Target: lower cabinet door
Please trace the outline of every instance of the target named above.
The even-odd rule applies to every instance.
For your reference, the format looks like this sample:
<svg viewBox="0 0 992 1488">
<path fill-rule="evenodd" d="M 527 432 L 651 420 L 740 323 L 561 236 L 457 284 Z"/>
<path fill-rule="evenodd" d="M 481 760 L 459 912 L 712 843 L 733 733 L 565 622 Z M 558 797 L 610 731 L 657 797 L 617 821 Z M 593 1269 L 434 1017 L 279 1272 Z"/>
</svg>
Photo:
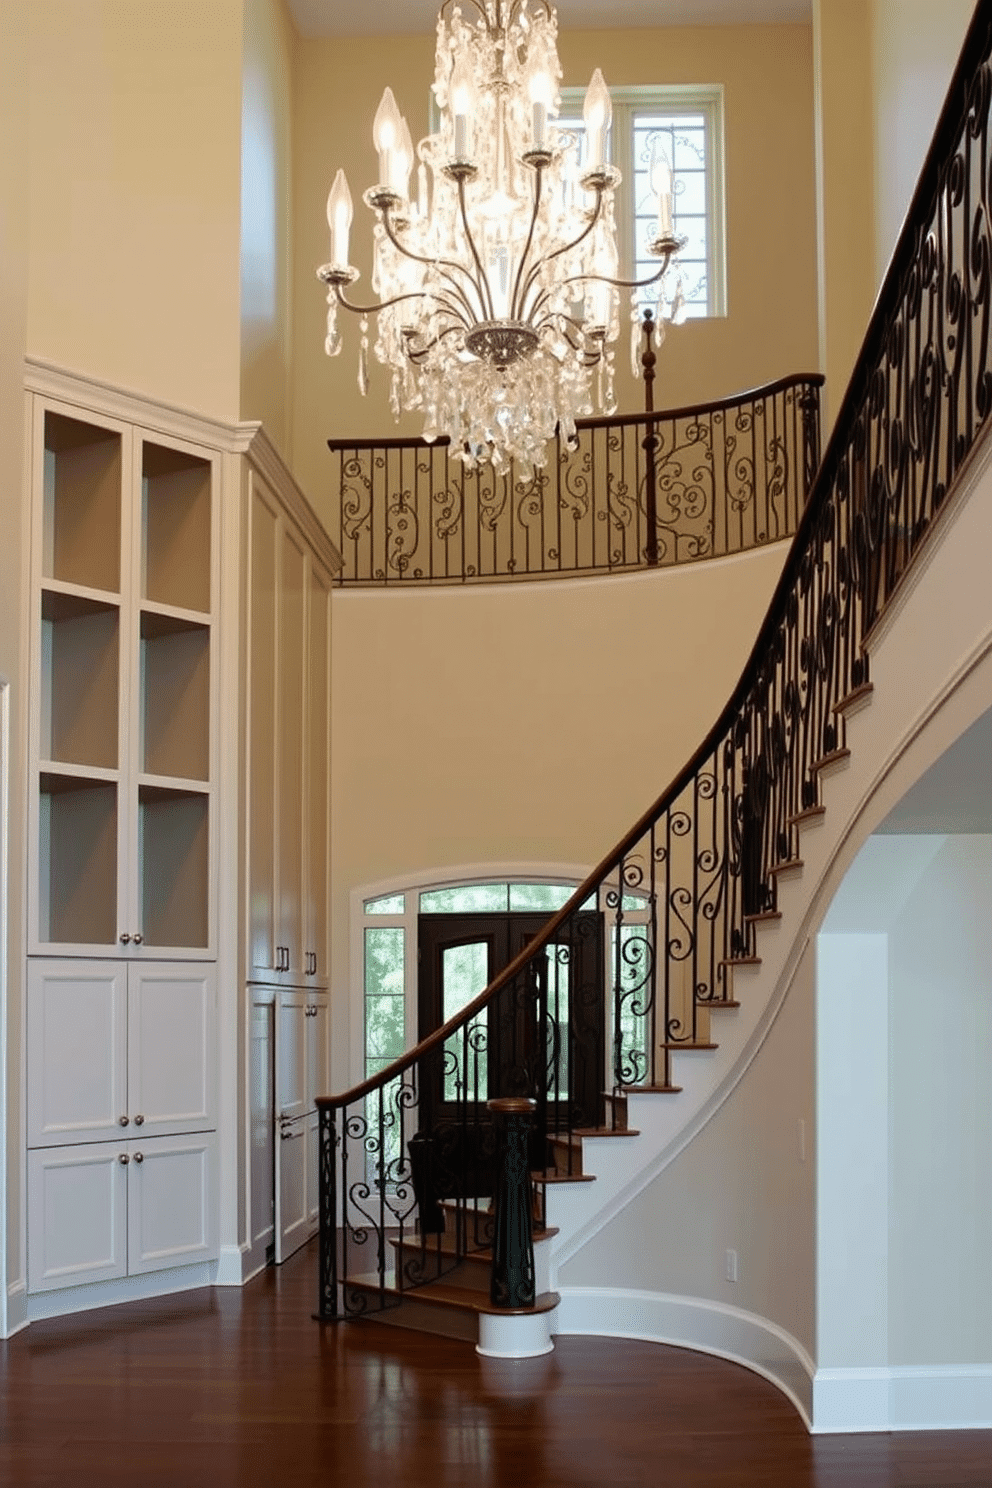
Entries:
<svg viewBox="0 0 992 1488">
<path fill-rule="evenodd" d="M 216 1136 L 212 1132 L 197 1135 L 152 1138 L 128 1143 L 128 1269 L 131 1275 L 209 1260 L 218 1255 L 216 1204 L 214 1200 L 216 1155 Z"/>
<path fill-rule="evenodd" d="M 127 1275 L 127 1216 L 129 1163 L 126 1143 L 103 1143 L 34 1149 L 28 1153 L 28 1290 L 37 1292 L 113 1279 Z"/>
<path fill-rule="evenodd" d="M 277 1186 L 276 1261 L 280 1263 L 288 1258 L 308 1239 L 311 1232 L 308 1227 L 306 1174 L 307 1166 L 307 1134 L 308 1122 L 306 1117 L 290 1121 L 281 1121 L 276 1144 Z"/>
</svg>

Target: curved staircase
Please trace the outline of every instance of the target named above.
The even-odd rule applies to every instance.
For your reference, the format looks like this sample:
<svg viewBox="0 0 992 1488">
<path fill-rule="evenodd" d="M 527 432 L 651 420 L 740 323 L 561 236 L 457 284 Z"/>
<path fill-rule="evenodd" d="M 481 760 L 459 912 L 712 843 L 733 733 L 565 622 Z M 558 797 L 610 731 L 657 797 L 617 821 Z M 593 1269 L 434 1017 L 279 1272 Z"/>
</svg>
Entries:
<svg viewBox="0 0 992 1488">
<path fill-rule="evenodd" d="M 367 1316 L 467 1336 L 485 1290 L 489 1204 L 446 1169 L 446 1230 L 438 1237 L 418 1233 L 418 1200 L 424 1195 L 406 1156 L 422 1089 L 456 1071 L 460 1151 L 485 1140 L 474 1112 L 487 1046 L 477 1020 L 506 998 L 525 1027 L 524 1051 L 510 1072 L 539 1103 L 535 1191 L 542 1310 L 556 1306 L 558 1273 L 683 1151 L 743 1079 L 775 1023 L 809 941 L 860 844 L 915 778 L 992 702 L 992 617 L 988 600 L 988 555 L 992 550 L 992 371 L 988 365 L 992 256 L 987 158 L 992 75 L 992 5 L 977 9 L 917 190 L 790 555 L 741 681 L 707 739 L 668 789 L 508 968 L 457 1017 L 381 1074 L 342 1096 L 321 1099 L 321 1319 Z M 593 897 L 607 918 L 613 1055 L 600 1126 L 572 1124 L 548 1047 L 547 957 L 569 963 L 580 933 L 580 912 Z M 739 1355 L 782 1385 L 809 1416 L 813 1363 L 793 1338 L 741 1319 L 741 1338 L 753 1324 L 756 1343 L 740 1343 Z M 555 1328 L 566 1332 L 608 1331 L 577 1290 L 564 1287 Z M 683 1313 L 684 1341 L 715 1348 L 705 1323 L 694 1334 Z"/>
</svg>

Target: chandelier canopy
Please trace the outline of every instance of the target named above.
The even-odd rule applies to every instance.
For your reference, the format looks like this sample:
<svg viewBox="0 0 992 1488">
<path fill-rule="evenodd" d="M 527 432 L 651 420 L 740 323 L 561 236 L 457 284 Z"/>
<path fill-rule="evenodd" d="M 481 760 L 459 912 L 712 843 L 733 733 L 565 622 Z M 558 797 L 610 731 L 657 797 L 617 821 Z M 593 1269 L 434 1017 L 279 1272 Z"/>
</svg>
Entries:
<svg viewBox="0 0 992 1488">
<path fill-rule="evenodd" d="M 428 441 L 445 435 L 466 464 L 541 466 L 557 426 L 571 441 L 577 418 L 594 412 L 593 391 L 603 413 L 615 412 L 613 345 L 620 333 L 619 290 L 633 289 L 631 317 L 635 337 L 639 323 L 636 290 L 658 283 L 658 323 L 679 311 L 682 285 L 667 286 L 666 274 L 683 242 L 673 232 L 671 162 L 659 147 L 652 158 L 651 181 L 658 205 L 657 234 L 648 251 L 659 260 L 658 272 L 642 282 L 620 280 L 614 200 L 621 174 L 606 159 L 613 106 L 600 69 L 594 72 L 584 103 L 584 140 L 556 122 L 560 109 L 557 11 L 545 0 L 444 0 L 438 19 L 434 90 L 440 129 L 413 148 L 409 128 L 387 87 L 373 122 L 379 181 L 363 198 L 376 215 L 372 285 L 379 303 L 355 304 L 345 293 L 360 275 L 348 262 L 353 205 L 346 177 L 338 170 L 327 202 L 332 261 L 316 271 L 328 289 L 326 352 L 340 353 L 339 305 L 362 317 L 358 383 L 364 395 L 368 385 L 368 316 L 377 316 L 376 359 L 392 371 L 392 412 L 420 411 Z"/>
</svg>

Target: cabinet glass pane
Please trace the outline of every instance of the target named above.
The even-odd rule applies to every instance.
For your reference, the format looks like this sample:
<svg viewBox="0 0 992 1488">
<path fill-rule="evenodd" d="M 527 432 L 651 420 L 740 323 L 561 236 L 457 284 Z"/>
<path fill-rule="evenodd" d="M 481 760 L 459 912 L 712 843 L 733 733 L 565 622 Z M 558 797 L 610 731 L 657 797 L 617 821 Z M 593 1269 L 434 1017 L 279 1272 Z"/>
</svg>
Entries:
<svg viewBox="0 0 992 1488">
<path fill-rule="evenodd" d="M 114 592 L 120 591 L 121 509 L 122 454 L 120 434 L 50 412 L 45 415 L 44 470 L 43 575 L 48 578 Z"/>
<path fill-rule="evenodd" d="M 142 446 L 142 466 L 144 599 L 154 602 L 208 613 L 210 607 L 211 527 L 211 462 L 186 453 L 146 442 Z"/>
<path fill-rule="evenodd" d="M 209 627 L 186 624 L 149 612 L 141 613 L 141 650 L 142 746 L 143 773 L 206 781 L 209 776 L 210 632 Z"/>
<path fill-rule="evenodd" d="M 50 942 L 107 945 L 115 944 L 117 933 L 117 788 L 115 784 L 45 773 L 40 780 L 39 905 L 39 939 Z"/>
<path fill-rule="evenodd" d="M 139 859 L 141 866 L 142 910 L 142 931 L 146 946 L 206 948 L 208 944 L 208 892 L 209 879 L 208 796 L 143 786 L 139 792 Z"/>
<path fill-rule="evenodd" d="M 42 596 L 41 695 L 41 758 L 64 763 L 113 769 L 118 766 L 119 611 L 116 605 L 104 605 L 87 598 L 45 590 Z"/>
</svg>

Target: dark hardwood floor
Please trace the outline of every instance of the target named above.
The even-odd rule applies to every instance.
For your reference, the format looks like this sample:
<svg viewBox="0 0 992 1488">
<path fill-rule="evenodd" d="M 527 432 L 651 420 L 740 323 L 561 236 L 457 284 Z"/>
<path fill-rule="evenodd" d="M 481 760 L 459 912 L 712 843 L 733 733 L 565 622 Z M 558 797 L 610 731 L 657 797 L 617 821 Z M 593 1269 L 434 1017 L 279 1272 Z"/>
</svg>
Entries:
<svg viewBox="0 0 992 1488">
<path fill-rule="evenodd" d="M 349 1488 L 455 1488 L 638 1485 L 724 1485 L 728 1488 L 836 1488 L 966 1488 L 992 1486 L 992 1432 L 810 1438 L 789 1403 L 770 1385 L 742 1368 L 694 1353 L 637 1342 L 561 1337 L 552 1356 L 510 1364 L 480 1360 L 472 1346 L 369 1323 L 323 1328 L 312 1321 L 317 1256 L 313 1244 L 277 1271 L 273 1268 L 242 1291 L 207 1290 L 40 1323 L 0 1347 L 0 1483 L 6 1488 L 97 1484 L 114 1488 L 225 1488 L 339 1485 Z"/>
</svg>

